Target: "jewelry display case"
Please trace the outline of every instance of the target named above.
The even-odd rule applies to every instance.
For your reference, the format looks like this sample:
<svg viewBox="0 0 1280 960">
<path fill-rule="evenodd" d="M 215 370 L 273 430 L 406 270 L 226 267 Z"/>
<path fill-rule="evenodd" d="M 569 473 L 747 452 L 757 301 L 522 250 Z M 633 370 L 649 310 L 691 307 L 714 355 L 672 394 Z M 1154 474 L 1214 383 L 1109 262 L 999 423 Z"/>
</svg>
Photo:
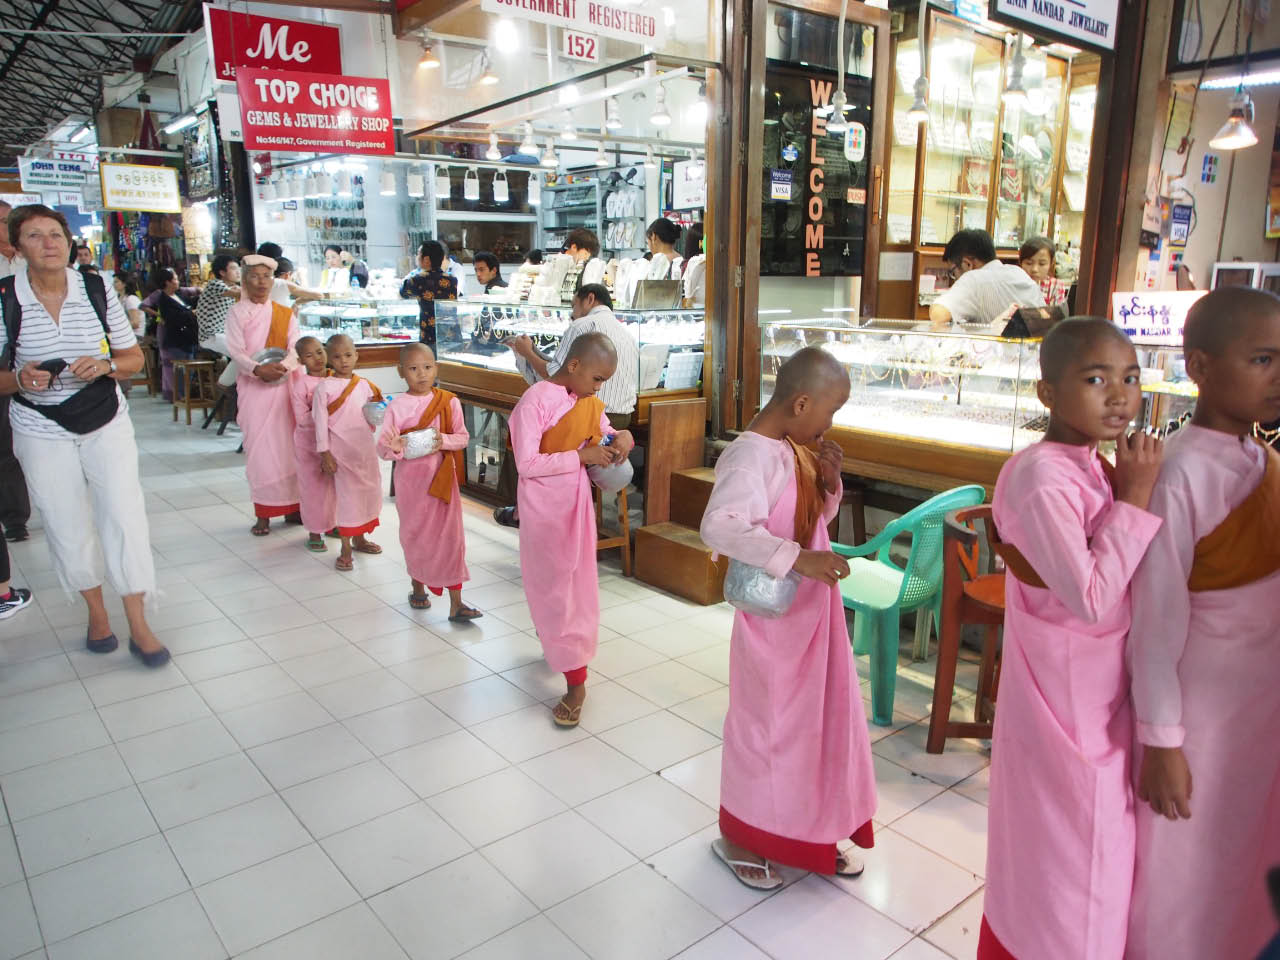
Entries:
<svg viewBox="0 0 1280 960">
<path fill-rule="evenodd" d="M 395 345 L 419 339 L 419 309 L 417 300 L 386 296 L 361 295 L 355 291 L 352 296 L 301 303 L 298 308 L 300 331 L 302 336 L 313 336 L 323 340 L 338 333 L 349 335 L 358 346 L 377 345 Z"/>
</svg>

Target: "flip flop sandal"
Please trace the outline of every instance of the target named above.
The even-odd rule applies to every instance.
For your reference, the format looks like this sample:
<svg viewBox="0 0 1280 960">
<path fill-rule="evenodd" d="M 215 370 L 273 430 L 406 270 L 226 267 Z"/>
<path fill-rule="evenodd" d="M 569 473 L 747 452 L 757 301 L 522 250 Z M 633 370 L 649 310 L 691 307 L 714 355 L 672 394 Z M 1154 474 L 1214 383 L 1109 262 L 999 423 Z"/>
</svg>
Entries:
<svg viewBox="0 0 1280 960">
<path fill-rule="evenodd" d="M 418 595 L 410 592 L 408 599 L 411 608 L 420 610 L 429 609 L 431 605 L 429 596 L 424 595 Z"/>
<path fill-rule="evenodd" d="M 354 570 L 354 564 L 352 559 L 339 556 L 335 561 L 335 569 L 339 571 L 348 572 Z"/>
<path fill-rule="evenodd" d="M 462 606 L 457 613 L 451 615 L 447 618 L 449 622 L 469 622 L 484 616 L 481 612 L 474 608 L 466 606 Z"/>
<path fill-rule="evenodd" d="M 342 537 L 337 527 L 325 532 L 325 536 L 330 538 L 339 539 Z"/>
<path fill-rule="evenodd" d="M 865 870 L 865 864 L 851 855 L 846 853 L 838 853 L 837 858 L 836 867 L 835 871 L 836 875 L 845 876 L 853 878 L 861 877 Z"/>
<path fill-rule="evenodd" d="M 328 548 L 326 543 L 322 540 L 319 541 L 308 539 L 306 546 L 309 551 L 314 552 L 326 552 Z"/>
<path fill-rule="evenodd" d="M 295 512 L 284 516 L 284 521 L 286 525 L 302 525 L 303 522 L 300 513 Z"/>
<path fill-rule="evenodd" d="M 711 851 L 731 869 L 736 878 L 745 885 L 753 889 L 767 891 L 776 889 L 783 885 L 784 881 L 780 875 L 773 872 L 772 865 L 766 861 L 762 863 L 732 859 L 725 848 L 723 838 L 718 838 L 711 843 Z M 765 878 L 756 878 L 744 874 L 741 869 L 764 870 Z"/>
<path fill-rule="evenodd" d="M 562 698 L 552 712 L 553 720 L 557 726 L 568 728 L 577 727 L 579 724 L 582 705 L 572 708 L 567 705 Z M 557 712 L 561 707 L 566 712 L 563 716 Z"/>
<path fill-rule="evenodd" d="M 363 544 L 353 544 L 353 551 L 371 555 L 378 555 L 383 552 L 381 547 L 373 543 L 367 542 Z"/>
<path fill-rule="evenodd" d="M 253 536 L 260 537 L 267 536 L 270 532 L 269 526 L 260 528 L 256 526 L 250 528 L 250 532 Z"/>
</svg>

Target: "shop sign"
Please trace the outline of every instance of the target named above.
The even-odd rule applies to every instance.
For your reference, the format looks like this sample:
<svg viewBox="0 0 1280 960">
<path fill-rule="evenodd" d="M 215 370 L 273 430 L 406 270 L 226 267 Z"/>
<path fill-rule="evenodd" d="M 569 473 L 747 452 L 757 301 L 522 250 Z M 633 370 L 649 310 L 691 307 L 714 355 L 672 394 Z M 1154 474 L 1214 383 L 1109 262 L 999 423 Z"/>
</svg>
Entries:
<svg viewBox="0 0 1280 960">
<path fill-rule="evenodd" d="M 146 165 L 102 163 L 100 169 L 104 209 L 146 212 L 181 213 L 181 207 L 177 171 L 174 167 Z"/>
<path fill-rule="evenodd" d="M 562 40 L 561 51 L 562 56 L 567 59 L 595 64 L 599 62 L 600 57 L 599 40 L 595 37 L 564 29 L 561 33 Z"/>
<path fill-rule="evenodd" d="M 82 189 L 81 211 L 87 213 L 104 209 L 102 190 L 102 183 L 100 174 L 96 173 L 89 177 Z"/>
<path fill-rule="evenodd" d="M 58 192 L 57 206 L 74 206 L 79 210 L 81 206 L 82 196 L 81 191 L 67 191 L 63 190 Z"/>
<path fill-rule="evenodd" d="M 791 170 L 770 170 L 771 190 L 771 200 L 780 200 L 787 201 L 791 200 L 793 183 Z"/>
<path fill-rule="evenodd" d="M 1112 297 L 1112 321 L 1135 341 L 1181 345 L 1186 316 L 1191 306 L 1208 291 L 1144 291 L 1140 292 L 1113 292 Z"/>
<path fill-rule="evenodd" d="M 861 122 L 850 122 L 844 133 L 844 155 L 847 160 L 854 163 L 859 163 L 864 159 L 866 150 L 866 127 Z"/>
<path fill-rule="evenodd" d="M 86 160 L 71 160 L 51 158 L 18 157 L 22 190 L 34 192 L 47 188 L 57 189 L 61 187 L 80 186 L 85 182 L 91 170 L 91 164 Z"/>
<path fill-rule="evenodd" d="M 1171 246 L 1185 246 L 1189 237 L 1193 207 L 1189 205 L 1174 205 L 1171 210 L 1170 217 L 1170 228 L 1169 241 Z"/>
<path fill-rule="evenodd" d="M 216 94 L 218 116 L 217 128 L 222 140 L 228 142 L 242 142 L 244 138 L 239 97 L 235 90 L 219 90 Z"/>
<path fill-rule="evenodd" d="M 38 205 L 44 203 L 42 193 L 0 193 L 0 200 L 14 207 L 25 205 Z"/>
<path fill-rule="evenodd" d="M 264 68 L 327 74 L 342 74 L 340 29 L 336 26 L 312 21 L 294 21 L 233 12 L 205 3 L 203 13 L 215 79 L 235 81 L 238 67 Z"/>
<path fill-rule="evenodd" d="M 507 17 L 546 24 L 591 35 L 612 38 L 648 46 L 659 46 L 664 38 L 665 28 L 663 19 L 635 6 L 628 2 L 596 2 L 592 0 L 481 0 L 481 10 Z"/>
<path fill-rule="evenodd" d="M 245 149 L 291 152 L 326 152 L 344 154 L 394 154 L 394 136 L 388 80 L 382 79 L 240 68 L 236 78 L 241 107 Z"/>
<path fill-rule="evenodd" d="M 672 209 L 693 209 L 704 207 L 706 202 L 705 164 L 702 160 L 687 160 L 673 164 L 672 185 Z"/>
<path fill-rule="evenodd" d="M 833 84 L 829 81 L 809 78 L 809 86 L 812 111 L 811 117 L 808 194 L 804 235 L 805 265 L 805 277 L 821 276 L 821 253 L 825 246 L 825 199 L 824 194 L 826 157 L 817 150 L 819 140 L 827 135 L 826 120 L 820 109 L 829 106 Z"/>
<path fill-rule="evenodd" d="M 991 0 L 989 17 L 993 20 L 1029 30 L 1034 33 L 1059 37 L 1073 44 L 1084 45 L 1110 51 L 1115 49 L 1115 36 L 1120 4 L 1119 0 Z"/>
</svg>

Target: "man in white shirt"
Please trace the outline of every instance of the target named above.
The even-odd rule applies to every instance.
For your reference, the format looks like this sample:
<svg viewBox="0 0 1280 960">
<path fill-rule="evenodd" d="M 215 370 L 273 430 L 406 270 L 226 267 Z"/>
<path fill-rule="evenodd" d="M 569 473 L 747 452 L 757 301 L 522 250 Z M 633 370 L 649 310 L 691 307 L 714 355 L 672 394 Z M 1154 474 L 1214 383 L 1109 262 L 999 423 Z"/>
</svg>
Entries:
<svg viewBox="0 0 1280 960">
<path fill-rule="evenodd" d="M 1014 307 L 1046 306 L 1042 289 L 1020 266 L 1002 263 L 997 257 L 993 239 L 985 230 L 970 229 L 959 231 L 949 240 L 942 258 L 951 267 L 952 285 L 930 306 L 930 320 L 934 330 L 947 329 L 953 322 L 991 323 Z"/>
</svg>

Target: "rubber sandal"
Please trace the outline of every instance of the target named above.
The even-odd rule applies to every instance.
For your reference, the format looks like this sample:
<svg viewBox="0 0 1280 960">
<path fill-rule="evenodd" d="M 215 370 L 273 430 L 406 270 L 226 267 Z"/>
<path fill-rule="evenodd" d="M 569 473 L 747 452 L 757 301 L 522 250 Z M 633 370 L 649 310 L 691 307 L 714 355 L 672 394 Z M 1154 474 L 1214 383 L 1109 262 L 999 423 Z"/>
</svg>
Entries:
<svg viewBox="0 0 1280 960">
<path fill-rule="evenodd" d="M 732 859 L 725 848 L 723 838 L 717 838 L 711 842 L 711 851 L 730 868 L 736 878 L 749 888 L 765 891 L 775 890 L 783 885 L 784 881 L 780 875 L 773 872 L 773 866 L 767 861 L 760 863 Z M 740 868 L 763 870 L 766 876 L 762 879 L 747 876 L 740 872 Z"/>
<path fill-rule="evenodd" d="M 353 551 L 371 555 L 380 555 L 383 551 L 379 545 L 369 542 L 362 544 L 353 544 Z"/>
<path fill-rule="evenodd" d="M 458 623 L 469 622 L 484 616 L 481 612 L 474 608 L 466 606 L 462 606 L 457 614 L 453 614 L 448 617 L 448 621 Z"/>
<path fill-rule="evenodd" d="M 309 551 L 318 553 L 321 552 L 327 552 L 328 546 L 322 539 L 318 541 L 310 539 L 309 538 L 305 545 Z"/>
<path fill-rule="evenodd" d="M 299 512 L 294 512 L 284 516 L 284 521 L 286 525 L 302 525 L 303 521 Z"/>
<path fill-rule="evenodd" d="M 419 610 L 429 609 L 431 607 L 430 598 L 425 595 L 418 595 L 410 592 L 408 599 L 411 608 Z"/>
<path fill-rule="evenodd" d="M 865 872 L 865 863 L 848 853 L 842 852 L 837 854 L 835 874 L 852 878 L 860 877 Z"/>
<path fill-rule="evenodd" d="M 577 727 L 579 724 L 582 705 L 572 708 L 567 705 L 562 698 L 557 705 L 557 709 L 563 707 L 567 714 L 563 718 L 553 710 L 552 714 L 553 720 L 557 726 L 568 728 Z"/>
<path fill-rule="evenodd" d="M 255 536 L 260 537 L 267 536 L 270 532 L 270 527 L 259 528 L 255 526 L 250 528 L 250 533 Z"/>
<path fill-rule="evenodd" d="M 328 531 L 326 531 L 325 536 L 330 538 L 339 539 L 342 537 L 337 527 L 336 527 Z"/>
<path fill-rule="evenodd" d="M 351 572 L 354 568 L 354 564 L 352 559 L 339 556 L 335 561 L 335 569 L 344 572 Z"/>
<path fill-rule="evenodd" d="M 493 513 L 494 520 L 500 525 L 517 529 L 519 528 L 519 521 L 515 517 L 515 508 L 510 506 L 495 509 Z"/>
</svg>

